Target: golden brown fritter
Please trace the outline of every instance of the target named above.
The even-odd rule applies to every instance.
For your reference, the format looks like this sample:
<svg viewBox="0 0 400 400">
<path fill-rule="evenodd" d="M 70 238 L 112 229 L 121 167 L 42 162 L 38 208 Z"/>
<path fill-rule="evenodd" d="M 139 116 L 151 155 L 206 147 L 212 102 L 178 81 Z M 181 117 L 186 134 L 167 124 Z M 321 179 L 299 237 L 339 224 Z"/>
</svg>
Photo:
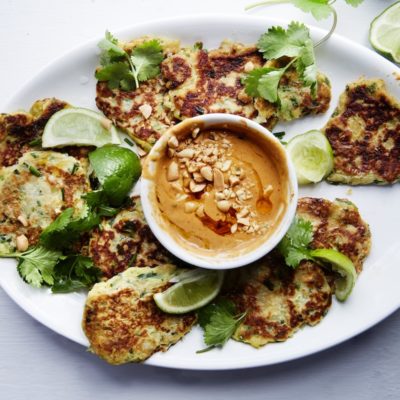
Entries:
<svg viewBox="0 0 400 400">
<path fill-rule="evenodd" d="M 334 171 L 328 176 L 327 181 L 357 185 L 376 183 L 381 184 L 391 184 L 397 182 L 400 178 L 400 103 L 389 94 L 382 79 L 361 79 L 346 86 L 346 90 L 340 97 L 338 106 L 325 128 L 325 133 L 332 147 L 334 155 Z"/>
<path fill-rule="evenodd" d="M 85 333 L 90 343 L 90 350 L 111 364 L 118 364 L 143 361 L 158 351 L 165 351 L 189 332 L 196 321 L 195 314 L 187 314 L 176 316 L 164 313 L 156 305 L 153 299 L 153 294 L 166 290 L 170 285 L 169 281 L 174 275 L 177 267 L 166 264 L 151 268 L 131 268 L 105 282 L 96 284 L 89 293 L 86 301 L 82 325 Z"/>
<path fill-rule="evenodd" d="M 96 266 L 102 270 L 103 274 L 103 278 L 108 279 L 132 266 L 139 267 L 151 267 L 162 264 L 169 263 L 173 263 L 174 259 L 167 250 L 163 248 L 153 234 L 144 218 L 140 198 L 132 198 L 132 205 L 119 212 L 115 218 L 103 220 L 99 228 L 95 229 L 92 234 L 89 245 L 89 255 L 93 260 Z"/>
<path fill-rule="evenodd" d="M 325 199 L 306 197 L 299 199 L 297 213 L 298 216 L 312 222 L 314 230 L 314 238 L 311 246 L 314 248 L 333 248 L 347 255 L 353 262 L 358 273 L 361 273 L 363 262 L 369 253 L 371 245 L 371 235 L 368 224 L 362 219 L 356 206 L 348 200 L 342 199 L 337 199 L 333 202 Z"/>
<path fill-rule="evenodd" d="M 229 273 L 226 280 L 224 295 L 228 296 L 235 304 L 238 312 L 247 311 L 247 315 L 233 336 L 237 340 L 245 342 L 255 347 L 259 347 L 271 342 L 286 340 L 305 324 L 314 325 L 320 321 L 329 309 L 334 288 L 334 273 L 310 261 L 304 261 L 295 269 L 288 267 L 280 255 L 274 252 L 251 265 Z M 316 198 L 300 198 L 298 204 L 297 216 L 313 222 L 314 239 L 311 248 L 335 248 L 351 258 L 358 272 L 362 271 L 362 265 L 370 250 L 370 232 L 367 224 L 362 220 L 356 206 L 345 200 L 332 201 Z"/>
<path fill-rule="evenodd" d="M 171 116 L 168 109 L 164 108 L 164 96 L 166 91 L 165 84 L 162 78 L 158 77 L 141 83 L 138 89 L 129 91 L 125 91 L 118 89 L 109 89 L 106 82 L 97 82 L 96 104 L 98 108 L 116 125 L 125 132 L 138 144 L 147 152 L 155 142 L 168 128 L 171 124 Z"/>
<path fill-rule="evenodd" d="M 49 151 L 31 151 L 25 153 L 18 161 L 18 163 L 9 167 L 3 167 L 0 171 L 0 253 L 11 253 L 15 251 L 16 237 L 24 234 L 28 239 L 30 245 L 36 244 L 40 233 L 55 219 L 64 208 L 74 207 L 77 214 L 83 209 L 84 203 L 81 196 L 89 190 L 88 171 L 88 162 L 84 160 L 79 160 L 66 154 Z"/>
<path fill-rule="evenodd" d="M 10 166 L 16 163 L 22 154 L 30 150 L 39 148 L 30 144 L 33 140 L 41 138 L 45 125 L 52 115 L 58 111 L 68 106 L 68 104 L 60 100 L 53 98 L 49 98 L 36 101 L 28 112 L 17 112 L 9 114 L 0 114 L 0 166 Z"/>
<path fill-rule="evenodd" d="M 246 317 L 236 331 L 233 337 L 236 340 L 245 342 L 257 348 L 271 342 L 284 341 L 290 337 L 305 324 L 314 325 L 320 321 L 329 309 L 333 291 L 321 267 L 312 262 L 304 262 L 295 270 L 286 266 L 283 259 L 276 254 L 268 256 L 254 264 L 243 268 L 238 282 L 235 289 L 230 292 L 229 298 L 235 303 L 237 311 L 241 313 L 247 311 Z"/>
<path fill-rule="evenodd" d="M 161 75 L 145 82 L 141 82 L 139 88 L 129 91 L 125 91 L 118 89 L 109 89 L 106 82 L 98 82 L 96 89 L 96 103 L 98 108 L 117 126 L 126 133 L 143 149 L 148 152 L 156 141 L 174 121 L 169 109 L 164 106 L 164 98 L 166 90 L 165 86 L 165 82 Z M 162 38 L 155 38 L 160 42 L 165 56 L 173 54 L 179 50 L 179 41 Z M 153 37 L 144 36 L 125 43 L 119 42 L 120 46 L 129 53 L 136 47 L 147 41 L 154 39 Z"/>
<path fill-rule="evenodd" d="M 217 49 L 208 51 L 191 48 L 184 48 L 178 53 L 166 58 L 162 64 L 162 74 L 165 80 L 168 91 L 166 98 L 166 105 L 170 107 L 177 119 L 182 119 L 208 113 L 230 113 L 240 115 L 252 119 L 256 119 L 258 114 L 254 106 L 252 98 L 245 93 L 244 86 L 241 81 L 247 68 L 255 68 L 263 66 L 263 59 L 256 47 L 226 41 Z"/>
</svg>

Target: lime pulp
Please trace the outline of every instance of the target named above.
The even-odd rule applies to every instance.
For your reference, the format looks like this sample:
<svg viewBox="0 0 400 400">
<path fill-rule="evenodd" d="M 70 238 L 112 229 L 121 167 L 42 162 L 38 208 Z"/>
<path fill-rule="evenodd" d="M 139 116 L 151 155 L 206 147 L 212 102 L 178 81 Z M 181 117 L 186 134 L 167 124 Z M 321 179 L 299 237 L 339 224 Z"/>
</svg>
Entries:
<svg viewBox="0 0 400 400">
<path fill-rule="evenodd" d="M 46 124 L 42 138 L 42 145 L 44 148 L 53 147 L 59 147 L 75 145 L 84 145 L 100 147 L 106 144 L 120 144 L 121 142 L 117 131 L 110 121 L 101 114 L 94 111 L 82 108 L 66 108 L 55 113 Z"/>
<path fill-rule="evenodd" d="M 321 131 L 313 130 L 297 136 L 296 136 L 287 143 L 286 148 L 295 167 L 297 177 L 299 185 L 319 182 L 327 176 L 333 170 L 333 153 L 329 142 L 324 134 Z"/>
<path fill-rule="evenodd" d="M 400 0 L 387 8 L 373 20 L 370 26 L 369 38 L 370 42 L 374 49 L 386 57 L 400 64 Z"/>
<path fill-rule="evenodd" d="M 195 310 L 202 307 L 212 301 L 218 294 L 222 285 L 224 273 L 220 271 L 195 269 L 193 272 L 178 278 L 178 282 L 163 292 L 155 294 L 153 297 L 157 305 L 162 311 L 173 314 L 181 314 Z"/>
</svg>

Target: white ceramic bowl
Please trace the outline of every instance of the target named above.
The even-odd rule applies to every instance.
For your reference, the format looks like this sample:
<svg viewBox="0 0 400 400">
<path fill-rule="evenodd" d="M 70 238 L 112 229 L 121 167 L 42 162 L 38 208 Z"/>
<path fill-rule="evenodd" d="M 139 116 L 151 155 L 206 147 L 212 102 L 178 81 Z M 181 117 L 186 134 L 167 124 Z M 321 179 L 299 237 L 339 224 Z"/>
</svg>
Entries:
<svg viewBox="0 0 400 400">
<path fill-rule="evenodd" d="M 145 217 L 153 233 L 162 244 L 166 248 L 177 257 L 190 264 L 209 269 L 229 269 L 239 267 L 250 263 L 260 258 L 272 250 L 280 241 L 288 229 L 295 215 L 298 196 L 296 174 L 292 163 L 283 146 L 273 134 L 259 124 L 243 117 L 229 114 L 207 114 L 189 119 L 170 129 L 157 141 L 148 156 L 141 182 L 141 199 Z M 187 131 L 192 131 L 194 126 L 198 125 L 203 129 L 209 129 L 215 127 L 221 128 L 225 124 L 231 129 L 235 127 L 239 130 L 245 128 L 258 134 L 259 139 L 265 138 L 271 146 L 271 141 L 283 150 L 285 162 L 284 168 L 288 178 L 286 183 L 281 183 L 287 185 L 287 206 L 284 214 L 273 228 L 273 232 L 254 248 L 243 254 L 228 255 L 214 254 L 198 254 L 184 247 L 172 236 L 168 233 L 164 219 L 155 200 L 155 180 L 153 179 L 157 166 L 159 155 L 165 151 L 169 139 L 178 129 L 182 134 L 182 126 L 187 127 Z"/>
</svg>

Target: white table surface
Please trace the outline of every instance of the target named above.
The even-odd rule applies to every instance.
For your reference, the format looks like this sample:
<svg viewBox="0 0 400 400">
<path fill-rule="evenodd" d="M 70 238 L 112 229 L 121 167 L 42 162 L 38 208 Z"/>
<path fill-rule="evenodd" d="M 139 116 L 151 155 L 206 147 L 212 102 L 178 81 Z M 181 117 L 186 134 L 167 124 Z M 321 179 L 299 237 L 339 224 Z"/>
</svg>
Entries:
<svg viewBox="0 0 400 400">
<path fill-rule="evenodd" d="M 304 359 L 275 366 L 245 370 L 220 372 L 197 372 L 150 367 L 141 365 L 110 366 L 86 352 L 84 348 L 56 334 L 34 320 L 22 310 L 0 289 L 0 400 L 93 399 L 181 399 L 309 399 L 349 399 L 353 400 L 376 399 L 400 399 L 400 313 L 397 312 L 375 327 L 341 345 Z M 249 1 L 221 0 L 169 0 L 1 0 L 0 5 L 0 104 L 4 104 L 11 95 L 43 66 L 64 52 L 90 38 L 102 35 L 106 28 L 112 31 L 143 21 L 180 15 L 201 13 L 244 14 L 243 8 Z M 357 10 L 345 5 L 343 0 L 338 0 L 336 6 L 339 16 L 337 32 L 368 47 L 368 23 L 379 13 L 395 1 L 381 0 L 366 0 Z M 288 5 L 280 5 L 251 12 L 255 14 L 298 20 L 328 28 L 328 22 L 319 23 Z"/>
</svg>

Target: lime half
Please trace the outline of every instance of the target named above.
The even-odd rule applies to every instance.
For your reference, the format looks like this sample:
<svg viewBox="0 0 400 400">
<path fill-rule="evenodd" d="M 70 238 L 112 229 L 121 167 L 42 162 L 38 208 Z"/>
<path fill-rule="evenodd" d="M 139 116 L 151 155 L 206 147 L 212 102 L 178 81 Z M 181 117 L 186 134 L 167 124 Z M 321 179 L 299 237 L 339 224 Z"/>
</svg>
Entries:
<svg viewBox="0 0 400 400">
<path fill-rule="evenodd" d="M 373 20 L 370 26 L 369 40 L 374 49 L 383 55 L 400 64 L 400 0 L 387 8 L 378 16 Z"/>
<path fill-rule="evenodd" d="M 333 249 L 319 249 L 311 251 L 311 255 L 315 260 L 320 261 L 325 264 L 330 264 L 333 270 L 341 276 L 335 280 L 335 285 L 336 289 L 335 294 L 339 301 L 345 301 L 349 296 L 355 284 L 357 276 L 356 270 L 352 261 L 345 255 Z"/>
<path fill-rule="evenodd" d="M 214 299 L 218 294 L 222 285 L 224 275 L 223 271 L 205 270 L 197 269 L 181 276 L 177 283 L 170 287 L 164 292 L 155 294 L 153 297 L 157 305 L 162 311 L 173 314 L 180 314 L 195 310 L 204 306 Z"/>
<path fill-rule="evenodd" d="M 94 111 L 82 108 L 69 108 L 58 111 L 50 118 L 45 127 L 42 139 L 42 147 L 46 148 L 51 147 L 60 147 L 74 145 L 86 145 L 100 147 L 106 144 L 120 144 L 121 142 L 116 129 L 109 120 L 102 115 Z"/>
<path fill-rule="evenodd" d="M 301 184 L 317 183 L 327 176 L 333 170 L 333 153 L 329 142 L 324 134 L 321 131 L 313 130 L 297 136 L 290 140 L 286 146 L 286 148 L 295 167 L 298 183 Z"/>
</svg>

